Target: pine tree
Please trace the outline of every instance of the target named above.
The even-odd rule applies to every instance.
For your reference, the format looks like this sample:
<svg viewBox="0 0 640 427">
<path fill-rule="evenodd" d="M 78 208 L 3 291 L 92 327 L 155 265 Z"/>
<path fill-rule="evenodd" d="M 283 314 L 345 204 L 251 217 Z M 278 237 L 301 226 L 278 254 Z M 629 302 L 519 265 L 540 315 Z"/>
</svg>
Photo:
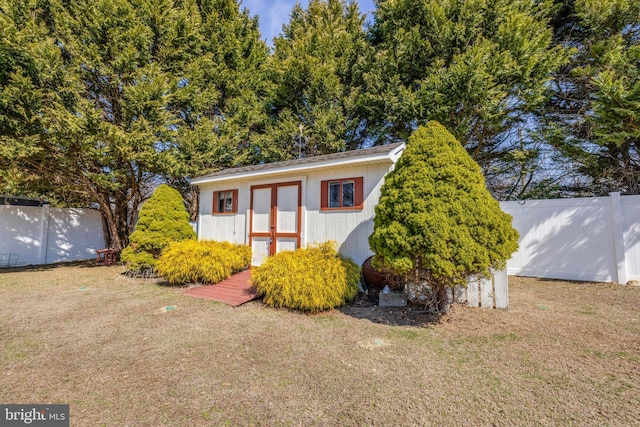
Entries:
<svg viewBox="0 0 640 427">
<path fill-rule="evenodd" d="M 564 194 L 602 195 L 612 191 L 620 191 L 626 194 L 640 194 L 640 2 L 628 0 L 577 0 L 573 1 L 557 1 L 557 12 L 553 20 L 555 43 L 570 52 L 570 62 L 554 73 L 549 101 L 542 113 L 542 120 L 548 124 L 547 136 L 550 142 L 562 155 L 563 173 L 572 178 L 565 183 Z"/>
<path fill-rule="evenodd" d="M 539 151 L 528 130 L 533 122 L 532 115 L 545 99 L 545 91 L 550 72 L 566 59 L 561 49 L 551 48 L 552 32 L 549 26 L 551 9 L 549 3 L 524 0 L 472 0 L 452 1 L 430 0 L 380 0 L 376 11 L 370 37 L 376 53 L 363 79 L 361 106 L 367 112 L 369 137 L 381 143 L 391 140 L 404 140 L 419 126 L 430 120 L 437 120 L 448 128 L 463 144 L 473 159 L 478 162 L 492 191 L 503 198 L 513 192 L 527 191 L 521 186 L 508 185 L 524 175 L 529 174 L 536 164 Z"/>
<path fill-rule="evenodd" d="M 36 194 L 51 199 L 57 204 L 98 207 L 103 215 L 109 245 L 117 249 L 126 247 L 137 209 L 160 179 L 173 184 L 185 193 L 189 191 L 187 176 L 214 171 L 246 160 L 239 154 L 247 148 L 254 133 L 264 132 L 263 104 L 256 102 L 265 80 L 260 72 L 268 51 L 257 30 L 257 21 L 239 9 L 238 0 L 73 0 L 0 0 L 0 140 L 0 192 Z"/>
<path fill-rule="evenodd" d="M 311 0 L 306 10 L 298 4 L 293 8 L 290 20 L 284 27 L 284 33 L 274 39 L 274 52 L 269 61 L 269 74 L 274 84 L 273 92 L 269 103 L 272 125 L 268 131 L 264 151 L 266 160 L 280 160 L 293 157 L 323 154 L 357 148 L 363 143 L 362 127 L 363 119 L 354 113 L 356 97 L 356 82 L 368 46 L 363 26 L 364 18 L 355 2 L 348 3 L 344 0 Z"/>
<path fill-rule="evenodd" d="M 73 97 L 74 83 L 73 79 L 66 79 L 61 71 L 64 65 L 56 40 L 31 12 L 36 8 L 36 0 L 29 0 L 24 2 L 0 1 L 0 193 L 22 195 L 35 197 L 44 196 L 57 205 L 85 203 L 85 199 L 75 191 L 74 183 L 65 181 L 60 171 L 64 165 L 52 170 L 46 166 L 53 155 L 49 149 L 52 144 L 48 135 L 56 126 L 55 120 L 65 108 L 71 108 L 74 103 Z"/>
<path fill-rule="evenodd" d="M 121 252 L 121 260 L 127 263 L 129 270 L 138 271 L 145 268 L 153 268 L 163 249 L 172 242 L 187 240 L 196 238 L 196 234 L 189 222 L 189 216 L 184 206 L 181 194 L 176 190 L 162 183 L 155 191 L 152 197 L 142 205 L 135 231 L 129 237 L 130 244 Z"/>
<path fill-rule="evenodd" d="M 452 134 L 437 122 L 431 121 L 419 128 L 409 138 L 407 147 L 392 172 L 388 174 L 383 185 L 379 202 L 375 209 L 374 230 L 368 241 L 374 253 L 374 266 L 389 270 L 416 282 L 427 281 L 434 291 L 442 311 L 448 310 L 447 288 L 457 285 L 465 286 L 469 275 L 488 275 L 488 268 L 502 268 L 518 246 L 518 233 L 511 225 L 511 217 L 500 209 L 499 203 L 488 192 L 479 167 Z"/>
</svg>

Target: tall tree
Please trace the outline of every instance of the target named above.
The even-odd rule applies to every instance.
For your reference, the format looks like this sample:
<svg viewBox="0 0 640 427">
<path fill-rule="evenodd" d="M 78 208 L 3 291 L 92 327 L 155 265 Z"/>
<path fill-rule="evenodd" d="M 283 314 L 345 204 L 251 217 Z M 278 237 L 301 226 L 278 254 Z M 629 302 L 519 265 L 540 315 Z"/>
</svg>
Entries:
<svg viewBox="0 0 640 427">
<path fill-rule="evenodd" d="M 537 152 L 528 132 L 531 117 L 544 100 L 545 88 L 550 72 L 564 60 L 560 49 L 550 49 L 552 33 L 549 27 L 551 3 L 523 0 L 379 0 L 370 38 L 376 50 L 371 69 L 364 75 L 363 98 L 360 102 L 371 121 L 367 134 L 379 143 L 392 139 L 406 139 L 417 126 L 433 119 L 443 124 L 462 142 L 469 153 L 480 165 L 490 187 L 500 197 L 524 188 L 511 188 L 505 181 L 515 182 L 534 165 Z"/>
<path fill-rule="evenodd" d="M 557 11 L 553 21 L 556 43 L 570 53 L 570 61 L 556 72 L 552 81 L 550 102 L 544 112 L 544 119 L 549 126 L 548 139 L 564 158 L 565 174 L 574 177 L 565 190 L 568 194 L 605 194 L 611 191 L 620 191 L 626 194 L 640 194 L 640 2 L 628 0 L 569 0 L 556 2 Z"/>
<path fill-rule="evenodd" d="M 245 165 L 262 160 L 251 148 L 253 139 L 261 138 L 267 124 L 266 108 L 264 100 L 270 85 L 264 70 L 269 53 L 267 45 L 261 40 L 257 17 L 252 17 L 247 9 L 240 10 L 238 0 L 197 0 L 200 19 L 199 61 L 203 61 L 205 65 L 196 67 L 194 93 L 185 91 L 179 103 L 174 104 L 182 117 L 188 117 L 188 126 L 181 128 L 189 134 L 185 136 L 189 144 L 182 140 L 182 159 L 189 168 L 185 173 L 174 175 L 181 176 L 205 173 L 211 169 L 209 158 L 213 147 L 216 168 Z M 214 147 L 201 145 L 203 141 L 210 140 L 212 134 L 216 142 Z M 199 108 L 193 109 L 193 95 L 198 97 Z M 181 80 L 188 87 L 188 80 Z M 192 134 L 191 130 L 199 131 Z"/>
<path fill-rule="evenodd" d="M 177 161 L 170 170 L 164 174 L 165 181 L 181 191 L 191 204 L 190 209 L 193 220 L 197 215 L 198 189 L 191 189 L 189 177 L 205 174 L 223 168 L 256 163 L 263 160 L 257 147 L 263 139 L 268 119 L 264 100 L 271 83 L 263 70 L 270 52 L 260 36 L 257 17 L 252 17 L 246 8 L 240 10 L 239 0 L 196 0 L 197 10 L 190 12 L 198 17 L 200 35 L 197 46 L 198 58 L 188 60 L 186 69 L 169 71 L 184 76 L 178 83 L 182 89 L 180 98 L 174 98 L 172 105 L 179 117 L 184 118 L 184 126 L 178 127 Z"/>
<path fill-rule="evenodd" d="M 357 148 L 363 143 L 363 118 L 354 113 L 357 90 L 354 83 L 361 72 L 362 61 L 368 48 L 363 26 L 364 16 L 360 13 L 357 3 L 344 0 L 311 0 L 306 11 L 298 3 L 293 9 L 290 20 L 284 27 L 284 33 L 274 39 L 274 52 L 270 61 L 269 72 L 274 85 L 270 103 L 270 113 L 273 121 L 268 133 L 268 139 L 265 143 L 264 156 L 269 160 L 280 160 L 301 155 L 315 155 Z"/>
<path fill-rule="evenodd" d="M 0 193 L 39 196 L 46 194 L 51 197 L 50 190 L 55 189 L 56 193 L 53 202 L 67 201 L 71 203 L 85 200 L 74 191 L 73 185 L 64 181 L 57 169 L 51 170 L 46 179 L 42 179 L 43 174 L 41 165 L 48 157 L 46 129 L 52 126 L 57 112 L 73 104 L 73 82 L 64 79 L 63 63 L 59 48 L 46 27 L 33 18 L 31 11 L 35 8 L 36 1 L 22 3 L 1 1 L 0 9 Z"/>
<path fill-rule="evenodd" d="M 71 203 L 98 206 L 105 220 L 110 244 L 117 249 L 123 248 L 133 227 L 138 206 L 162 179 L 187 188 L 184 176 L 215 170 L 238 161 L 237 154 L 260 125 L 260 105 L 256 105 L 254 92 L 260 89 L 260 73 L 256 73 L 266 59 L 267 47 L 260 39 L 256 20 L 240 10 L 237 0 L 145 0 L 141 1 L 89 0 L 0 0 L 1 39 L 0 44 L 0 106 L 2 191 L 15 189 L 30 190 Z"/>
</svg>

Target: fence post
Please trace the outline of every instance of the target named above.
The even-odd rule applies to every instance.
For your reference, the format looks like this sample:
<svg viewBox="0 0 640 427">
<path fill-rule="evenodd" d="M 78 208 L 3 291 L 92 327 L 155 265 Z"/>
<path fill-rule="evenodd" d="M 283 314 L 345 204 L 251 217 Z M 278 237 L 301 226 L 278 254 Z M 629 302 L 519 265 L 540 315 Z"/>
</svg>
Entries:
<svg viewBox="0 0 640 427">
<path fill-rule="evenodd" d="M 494 281 L 495 303 L 496 308 L 505 310 L 508 309 L 509 304 L 508 285 L 508 277 L 506 267 L 505 269 L 497 271 L 492 271 L 493 281 Z"/>
<path fill-rule="evenodd" d="M 493 287 L 492 278 L 480 277 L 480 284 L 481 304 L 482 308 L 492 309 L 494 307 L 493 298 Z"/>
<path fill-rule="evenodd" d="M 622 201 L 620 192 L 610 192 L 611 204 L 611 215 L 614 244 L 614 254 L 617 271 L 616 272 L 616 281 L 620 284 L 627 284 L 626 259 L 624 239 L 624 219 L 622 205 Z"/>
<path fill-rule="evenodd" d="M 40 264 L 47 264 L 48 243 L 50 208 L 50 204 L 44 204 L 41 209 L 41 220 L 40 235 L 38 240 L 40 243 L 40 251 L 39 256 L 40 260 Z"/>
<path fill-rule="evenodd" d="M 454 302 L 458 303 L 462 303 L 466 302 L 467 298 L 466 296 L 467 292 L 467 288 L 466 288 L 462 286 L 455 286 L 453 292 L 453 298 Z"/>
<path fill-rule="evenodd" d="M 469 307 L 479 307 L 478 282 L 478 276 L 473 276 L 468 280 L 467 289 L 467 303 Z"/>
</svg>

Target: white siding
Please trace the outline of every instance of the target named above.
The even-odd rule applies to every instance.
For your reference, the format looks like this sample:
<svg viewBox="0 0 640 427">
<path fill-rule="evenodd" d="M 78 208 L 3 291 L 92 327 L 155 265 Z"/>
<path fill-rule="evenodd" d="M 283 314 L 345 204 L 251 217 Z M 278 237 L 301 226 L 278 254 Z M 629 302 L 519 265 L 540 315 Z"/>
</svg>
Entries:
<svg viewBox="0 0 640 427">
<path fill-rule="evenodd" d="M 302 181 L 302 215 L 301 242 L 303 246 L 313 243 L 321 243 L 332 240 L 337 243 L 339 251 L 344 255 L 350 257 L 358 264 L 362 264 L 367 257 L 372 255 L 368 243 L 368 237 L 373 231 L 374 208 L 379 198 L 383 178 L 392 166 L 388 163 L 376 163 L 367 165 L 354 165 L 347 167 L 322 169 L 322 171 L 313 171 L 306 174 L 294 173 L 288 174 L 284 173 L 275 178 L 251 180 L 241 179 L 213 184 L 204 184 L 200 186 L 201 207 L 200 211 L 199 238 L 221 240 L 248 244 L 250 199 L 250 186 L 295 181 Z M 358 177 L 363 176 L 363 209 L 350 211 L 320 211 L 320 188 L 322 180 Z M 213 191 L 239 189 L 239 206 L 237 215 L 211 215 Z"/>
<path fill-rule="evenodd" d="M 330 240 L 337 242 L 339 251 L 344 255 L 351 257 L 357 264 L 362 264 L 366 258 L 372 255 L 368 242 L 369 235 L 373 232 L 373 226 L 374 208 L 378 201 L 384 176 L 389 172 L 390 168 L 389 164 L 373 164 L 365 166 L 354 166 L 313 173 L 309 174 L 307 183 L 306 208 L 307 235 L 303 242 L 308 244 L 316 242 L 321 243 Z M 358 177 L 363 176 L 363 193 L 364 201 L 362 210 L 320 211 L 320 189 L 321 181 L 325 180 Z"/>
<path fill-rule="evenodd" d="M 198 230 L 198 238 L 206 240 L 229 241 L 229 242 L 247 244 L 246 235 L 248 228 L 247 217 L 250 205 L 249 191 L 245 184 L 241 184 L 237 182 L 228 183 L 209 185 L 202 185 L 200 188 L 200 210 Z M 216 215 L 212 215 L 213 203 L 213 193 L 216 191 L 231 190 L 238 189 L 238 212 L 234 215 L 226 214 Z"/>
</svg>

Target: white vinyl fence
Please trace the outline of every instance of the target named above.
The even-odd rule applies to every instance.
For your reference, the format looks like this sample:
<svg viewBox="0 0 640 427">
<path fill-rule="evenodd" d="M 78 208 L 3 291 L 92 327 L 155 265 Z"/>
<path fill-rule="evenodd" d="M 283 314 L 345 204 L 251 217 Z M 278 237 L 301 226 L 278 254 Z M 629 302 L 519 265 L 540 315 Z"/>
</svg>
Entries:
<svg viewBox="0 0 640 427">
<path fill-rule="evenodd" d="M 41 207 L 23 206 L 4 206 L 0 207 L 0 268 L 5 267 L 44 264 L 90 259 L 96 256 L 95 250 L 105 248 L 102 220 L 99 211 L 90 209 L 74 209 L 52 208 L 47 204 Z"/>
<path fill-rule="evenodd" d="M 629 280 L 640 280 L 640 196 L 622 196 L 618 193 L 612 193 L 607 197 L 510 202 L 501 202 L 502 209 L 513 216 L 513 225 L 520 233 L 519 249 L 507 263 L 507 274 L 545 278 L 625 283 Z"/>
</svg>

